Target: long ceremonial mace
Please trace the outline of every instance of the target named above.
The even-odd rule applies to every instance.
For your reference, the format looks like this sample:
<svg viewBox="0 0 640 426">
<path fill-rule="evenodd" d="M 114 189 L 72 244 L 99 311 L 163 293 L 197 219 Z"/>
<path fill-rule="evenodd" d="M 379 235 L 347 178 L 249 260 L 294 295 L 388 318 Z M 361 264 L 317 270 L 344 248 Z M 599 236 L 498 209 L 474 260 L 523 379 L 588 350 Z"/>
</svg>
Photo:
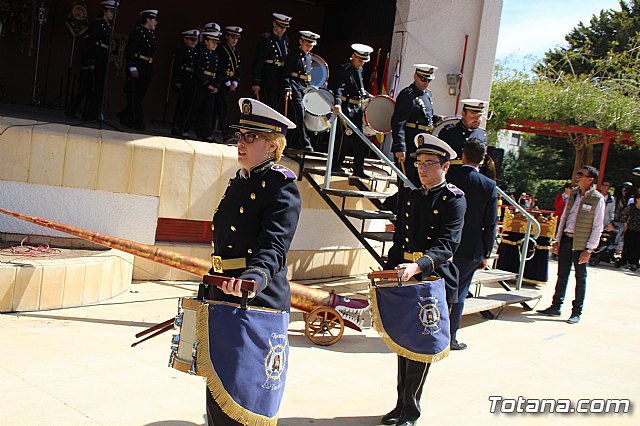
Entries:
<svg viewBox="0 0 640 426">
<path fill-rule="evenodd" d="M 211 263 L 205 260 L 163 249 L 157 247 L 120 238 L 53 221 L 0 208 L 0 212 L 38 225 L 76 236 L 82 239 L 115 249 L 173 267 L 200 277 L 206 276 L 211 268 Z M 294 282 L 290 282 L 291 296 L 291 306 L 305 312 L 310 312 L 315 308 L 324 306 L 334 308 L 343 315 L 345 311 L 354 322 L 345 318 L 345 325 L 358 331 L 362 330 L 361 314 L 363 310 L 368 310 L 368 302 L 362 299 L 346 298 L 318 289 L 308 287 Z"/>
</svg>

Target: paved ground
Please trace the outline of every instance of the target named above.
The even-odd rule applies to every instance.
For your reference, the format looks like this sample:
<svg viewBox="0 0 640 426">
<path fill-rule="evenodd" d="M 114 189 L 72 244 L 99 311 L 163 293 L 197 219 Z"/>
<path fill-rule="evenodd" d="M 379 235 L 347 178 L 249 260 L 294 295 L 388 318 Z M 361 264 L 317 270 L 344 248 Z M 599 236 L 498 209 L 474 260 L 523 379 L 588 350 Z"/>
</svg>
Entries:
<svg viewBox="0 0 640 426">
<path fill-rule="evenodd" d="M 551 424 L 555 425 L 610 424 L 640 424 L 640 414 L 635 406 L 640 403 L 640 327 L 636 306 L 640 296 L 640 275 L 606 266 L 590 268 L 587 301 L 582 323 L 572 326 L 561 320 L 541 317 L 517 307 L 507 308 L 498 320 L 487 321 L 478 314 L 466 317 L 458 337 L 469 345 L 468 351 L 456 352 L 432 367 L 422 399 L 423 417 L 420 424 Z M 95 306 L 40 312 L 0 315 L 0 333 L 3 343 L 0 353 L 0 425 L 204 425 L 204 380 L 167 368 L 170 333 L 131 348 L 135 332 L 175 315 L 177 297 L 191 293 L 196 287 L 188 283 L 138 282 L 125 294 Z M 287 385 L 279 425 L 374 425 L 394 405 L 396 360 L 372 329 L 359 334 L 348 329 L 339 343 L 327 348 L 313 346 L 303 334 L 302 314 L 293 312 L 290 333 L 291 353 Z M 491 414 L 489 396 L 536 398 L 599 399 L 630 398 L 633 412 L 629 414 Z M 352 278 L 324 285 L 343 291 Z M 548 306 L 553 288 L 547 286 L 540 306 Z M 501 291 L 495 288 L 483 288 L 483 294 Z M 364 288 L 361 280 L 347 289 Z M 555 275 L 555 263 L 551 262 L 550 273 Z M 566 306 L 564 320 L 571 310 Z"/>
</svg>

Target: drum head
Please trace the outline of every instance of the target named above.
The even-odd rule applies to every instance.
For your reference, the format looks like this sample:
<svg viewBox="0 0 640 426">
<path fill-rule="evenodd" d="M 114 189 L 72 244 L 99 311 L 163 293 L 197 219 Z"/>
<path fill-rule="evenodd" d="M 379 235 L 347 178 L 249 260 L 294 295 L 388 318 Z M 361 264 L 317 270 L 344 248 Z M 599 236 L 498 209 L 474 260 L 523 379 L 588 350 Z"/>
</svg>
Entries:
<svg viewBox="0 0 640 426">
<path fill-rule="evenodd" d="M 329 68 L 326 62 L 319 56 L 313 53 L 311 53 L 312 66 L 311 71 L 311 80 L 310 84 L 316 88 L 320 88 L 325 86 L 328 80 L 329 76 Z"/>
<path fill-rule="evenodd" d="M 434 127 L 432 134 L 437 137 L 438 136 L 440 131 L 447 125 L 452 124 L 456 124 L 461 118 L 461 116 L 457 116 L 453 115 L 455 116 L 447 116 L 441 121 L 436 125 Z"/>
<path fill-rule="evenodd" d="M 327 89 L 313 89 L 306 92 L 303 98 L 303 104 L 306 112 L 310 113 L 317 116 L 323 116 L 331 113 L 334 103 L 334 97 Z"/>
<path fill-rule="evenodd" d="M 312 114 L 306 113 L 304 119 L 304 123 L 306 128 L 310 131 L 316 134 L 319 133 L 323 133 L 330 130 L 331 125 L 328 116 L 317 116 Z"/>
<path fill-rule="evenodd" d="M 364 116 L 366 124 L 378 133 L 390 133 L 392 128 L 391 123 L 391 118 L 393 114 L 395 106 L 393 99 L 385 95 L 379 95 L 369 100 L 366 106 Z"/>
</svg>

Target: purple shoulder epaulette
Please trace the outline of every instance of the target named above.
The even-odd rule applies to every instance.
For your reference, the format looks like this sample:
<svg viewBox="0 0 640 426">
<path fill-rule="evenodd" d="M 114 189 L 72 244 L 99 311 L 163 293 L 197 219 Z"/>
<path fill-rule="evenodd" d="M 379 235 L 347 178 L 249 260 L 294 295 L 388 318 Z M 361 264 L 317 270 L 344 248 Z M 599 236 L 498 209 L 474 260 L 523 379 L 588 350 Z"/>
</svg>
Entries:
<svg viewBox="0 0 640 426">
<path fill-rule="evenodd" d="M 281 173 L 286 179 L 294 180 L 298 179 L 296 175 L 293 171 L 286 167 L 282 165 L 278 164 L 274 164 L 271 168 L 273 170 Z"/>
<path fill-rule="evenodd" d="M 461 197 L 465 195 L 463 191 L 453 184 L 449 183 L 447 183 L 447 189 L 457 197 Z"/>
</svg>

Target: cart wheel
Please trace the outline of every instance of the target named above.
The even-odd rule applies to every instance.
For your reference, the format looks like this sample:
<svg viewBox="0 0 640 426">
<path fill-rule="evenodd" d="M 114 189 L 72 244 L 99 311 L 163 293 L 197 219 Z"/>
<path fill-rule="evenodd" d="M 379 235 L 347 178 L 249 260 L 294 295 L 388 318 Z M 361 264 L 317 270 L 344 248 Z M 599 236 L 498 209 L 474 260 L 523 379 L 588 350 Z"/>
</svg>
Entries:
<svg viewBox="0 0 640 426">
<path fill-rule="evenodd" d="M 329 346 L 337 342 L 343 334 L 344 330 L 344 321 L 341 315 L 334 309 L 326 307 L 319 307 L 310 312 L 305 319 L 305 334 L 312 343 L 322 346 Z"/>
</svg>

